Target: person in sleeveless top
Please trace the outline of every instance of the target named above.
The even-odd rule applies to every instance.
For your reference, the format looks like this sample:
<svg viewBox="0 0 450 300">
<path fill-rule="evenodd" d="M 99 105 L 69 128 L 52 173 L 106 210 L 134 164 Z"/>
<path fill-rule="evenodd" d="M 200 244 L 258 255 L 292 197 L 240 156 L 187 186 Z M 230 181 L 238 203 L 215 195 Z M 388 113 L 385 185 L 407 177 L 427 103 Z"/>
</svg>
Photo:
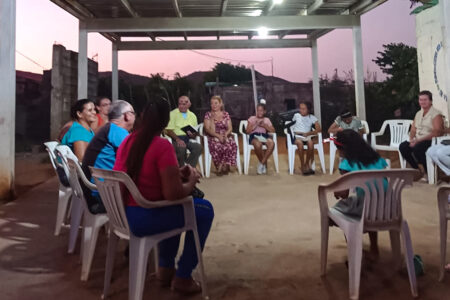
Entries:
<svg viewBox="0 0 450 300">
<path fill-rule="evenodd" d="M 409 135 L 410 136 L 409 141 L 405 141 L 400 144 L 399 149 L 402 155 L 412 168 L 421 170 L 421 178 L 426 171 L 426 151 L 431 145 L 431 141 L 433 137 L 436 137 L 441 135 L 443 131 L 443 122 L 442 113 L 432 106 L 432 93 L 426 90 L 419 93 L 419 103 L 421 110 L 416 113 Z M 420 164 L 422 166 L 422 170 L 418 168 Z"/>
</svg>

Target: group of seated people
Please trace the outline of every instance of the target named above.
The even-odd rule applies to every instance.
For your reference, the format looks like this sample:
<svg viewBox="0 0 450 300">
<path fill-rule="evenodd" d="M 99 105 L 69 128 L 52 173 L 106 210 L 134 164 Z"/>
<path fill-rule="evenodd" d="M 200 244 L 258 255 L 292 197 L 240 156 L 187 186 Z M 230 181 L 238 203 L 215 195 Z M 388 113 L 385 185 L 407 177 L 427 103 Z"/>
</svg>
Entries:
<svg viewBox="0 0 450 300">
<path fill-rule="evenodd" d="M 169 123 L 170 113 L 170 105 L 165 99 L 156 98 L 148 103 L 139 121 L 135 125 L 136 116 L 133 108 L 127 101 L 117 100 L 111 103 L 107 115 L 108 121 L 97 128 L 95 134 L 92 127 L 98 120 L 93 102 L 87 99 L 79 100 L 73 105 L 71 115 L 73 119 L 60 142 L 69 146 L 82 164 L 82 168 L 87 178 L 92 180 L 89 166 L 126 172 L 134 181 L 142 195 L 150 201 L 167 200 L 176 200 L 191 195 L 201 175 L 190 165 L 179 165 L 174 147 L 168 141 L 160 136 Z M 163 241 L 159 245 L 159 264 L 158 279 L 163 286 L 171 285 L 174 290 L 184 294 L 198 293 L 202 290 L 198 283 L 193 280 L 191 274 L 197 263 L 197 258 L 193 234 L 190 232 L 186 234 L 183 253 L 178 262 L 178 267 L 175 271 L 175 258 L 179 249 L 180 235 Z M 179 206 L 149 209 L 137 206 L 131 195 L 127 195 L 125 206 L 128 222 L 133 234 L 140 237 L 182 227 L 184 223 L 183 208 Z M 212 204 L 204 199 L 194 198 L 195 211 L 199 237 L 202 249 L 210 230 L 214 214 Z M 97 192 L 91 192 L 84 187 L 85 196 L 90 212 L 94 214 L 105 213 L 105 209 Z"/>
<path fill-rule="evenodd" d="M 197 126 L 197 118 L 189 109 L 191 104 L 188 97 L 180 96 L 177 109 L 171 111 L 167 99 L 155 97 L 148 103 L 136 124 L 136 114 L 131 104 L 122 100 L 111 101 L 106 98 L 100 98 L 96 106 L 92 100 L 83 99 L 76 102 L 71 110 L 72 121 L 66 125 L 61 136 L 61 143 L 69 146 L 82 164 L 82 168 L 87 178 L 92 180 L 89 166 L 126 172 L 136 184 L 143 196 L 150 201 L 175 200 L 191 195 L 201 176 L 195 167 L 203 147 L 192 140 L 198 133 L 183 130 L 187 125 Z M 361 170 L 384 169 L 387 165 L 362 137 L 364 128 L 359 120 L 345 110 L 328 129 L 336 136 L 333 140 L 342 158 L 338 168 L 343 173 Z M 190 276 L 198 262 L 192 233 L 187 232 L 182 255 L 175 270 L 175 258 L 179 247 L 180 235 L 160 242 L 158 280 L 165 286 L 171 285 L 173 289 L 187 294 L 200 292 L 201 288 Z M 230 115 L 225 111 L 222 99 L 214 95 L 211 99 L 211 111 L 206 113 L 204 119 L 204 131 L 208 138 L 209 149 L 219 174 L 227 174 L 236 163 L 237 145 L 231 136 L 232 130 Z M 442 134 L 443 124 L 440 112 L 432 107 L 432 94 L 424 90 L 419 97 L 420 110 L 416 116 L 411 129 L 410 140 L 401 144 L 400 151 L 414 169 L 425 162 L 425 152 L 430 145 L 432 137 Z M 151 235 L 184 226 L 183 210 L 181 206 L 148 209 L 138 206 L 131 195 L 126 195 L 126 213 L 131 232 L 137 236 Z M 293 142 L 298 146 L 302 174 L 307 175 L 312 174 L 311 165 L 313 158 L 313 139 L 321 130 L 318 119 L 310 113 L 308 103 L 300 103 L 300 112 L 293 115 L 291 129 Z M 259 175 L 267 172 L 267 161 L 274 149 L 274 143 L 270 135 L 276 130 L 266 114 L 265 104 L 261 103 L 257 106 L 256 115 L 249 118 L 246 130 L 259 162 L 257 169 Z M 209 233 L 215 213 L 210 202 L 202 198 L 194 198 L 194 203 L 199 236 L 202 249 Z M 336 198 L 340 199 L 335 208 L 348 215 L 361 216 L 364 196 L 363 192 L 357 190 L 355 195 L 336 193 Z M 98 193 L 84 189 L 89 210 L 94 214 L 106 212 Z M 377 254 L 376 234 L 371 234 L 371 249 Z M 172 144 L 161 136 L 165 134 L 172 138 Z"/>
</svg>

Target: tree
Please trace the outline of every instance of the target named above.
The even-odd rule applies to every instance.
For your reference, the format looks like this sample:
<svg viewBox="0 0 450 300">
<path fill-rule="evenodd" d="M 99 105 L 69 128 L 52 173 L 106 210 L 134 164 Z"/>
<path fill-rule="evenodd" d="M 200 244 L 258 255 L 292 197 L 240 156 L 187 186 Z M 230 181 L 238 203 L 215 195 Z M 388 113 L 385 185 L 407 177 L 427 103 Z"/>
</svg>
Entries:
<svg viewBox="0 0 450 300">
<path fill-rule="evenodd" d="M 205 82 L 215 82 L 218 77 L 220 82 L 235 83 L 250 81 L 252 80 L 251 74 L 251 70 L 245 67 L 246 66 L 228 64 L 226 63 L 217 63 L 213 69 L 205 75 Z"/>
<path fill-rule="evenodd" d="M 392 43 L 387 45 L 383 45 L 384 51 L 378 53 L 378 57 L 373 61 L 379 66 L 383 73 L 389 75 L 383 85 L 380 96 L 386 97 L 388 107 L 392 111 L 400 108 L 402 113 L 402 117 L 413 118 L 415 113 L 418 109 L 417 98 L 419 90 L 418 65 L 417 60 L 417 49 L 402 43 L 398 44 Z"/>
</svg>

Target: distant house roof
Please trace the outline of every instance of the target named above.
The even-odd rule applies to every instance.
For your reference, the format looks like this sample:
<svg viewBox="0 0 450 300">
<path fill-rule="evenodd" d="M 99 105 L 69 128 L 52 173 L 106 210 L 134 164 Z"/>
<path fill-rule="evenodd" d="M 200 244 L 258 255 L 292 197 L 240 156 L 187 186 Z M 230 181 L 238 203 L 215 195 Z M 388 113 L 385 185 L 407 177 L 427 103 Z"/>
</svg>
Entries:
<svg viewBox="0 0 450 300">
<path fill-rule="evenodd" d="M 16 70 L 16 77 L 26 79 L 32 80 L 38 82 L 36 83 L 40 83 L 42 81 L 43 75 L 41 74 L 34 73 L 22 71 Z"/>
</svg>

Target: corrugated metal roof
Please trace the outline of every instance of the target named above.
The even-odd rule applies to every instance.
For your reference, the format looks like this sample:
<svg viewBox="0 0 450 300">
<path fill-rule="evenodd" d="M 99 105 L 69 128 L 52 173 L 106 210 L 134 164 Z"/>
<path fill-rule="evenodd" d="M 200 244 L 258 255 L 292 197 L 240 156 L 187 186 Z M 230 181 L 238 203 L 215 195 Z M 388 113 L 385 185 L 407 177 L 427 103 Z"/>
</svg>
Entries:
<svg viewBox="0 0 450 300">
<path fill-rule="evenodd" d="M 284 0 L 280 5 L 275 5 L 272 0 L 50 0 L 79 19 L 92 18 L 110 19 L 119 18 L 158 18 L 167 17 L 171 18 L 184 17 L 244 17 L 275 16 L 318 15 L 336 15 L 352 13 L 360 14 L 386 1 L 387 0 Z M 125 33 L 117 32 L 111 35 L 118 37 L 132 37 L 151 36 L 153 40 L 157 37 L 191 37 L 244 36 L 251 38 L 255 32 L 250 30 L 248 31 L 228 31 L 164 32 L 151 32 L 147 33 L 137 32 L 129 32 Z M 271 31 L 270 35 L 276 35 L 282 38 L 288 35 L 320 35 L 331 30 L 287 30 L 283 31 Z"/>
</svg>

